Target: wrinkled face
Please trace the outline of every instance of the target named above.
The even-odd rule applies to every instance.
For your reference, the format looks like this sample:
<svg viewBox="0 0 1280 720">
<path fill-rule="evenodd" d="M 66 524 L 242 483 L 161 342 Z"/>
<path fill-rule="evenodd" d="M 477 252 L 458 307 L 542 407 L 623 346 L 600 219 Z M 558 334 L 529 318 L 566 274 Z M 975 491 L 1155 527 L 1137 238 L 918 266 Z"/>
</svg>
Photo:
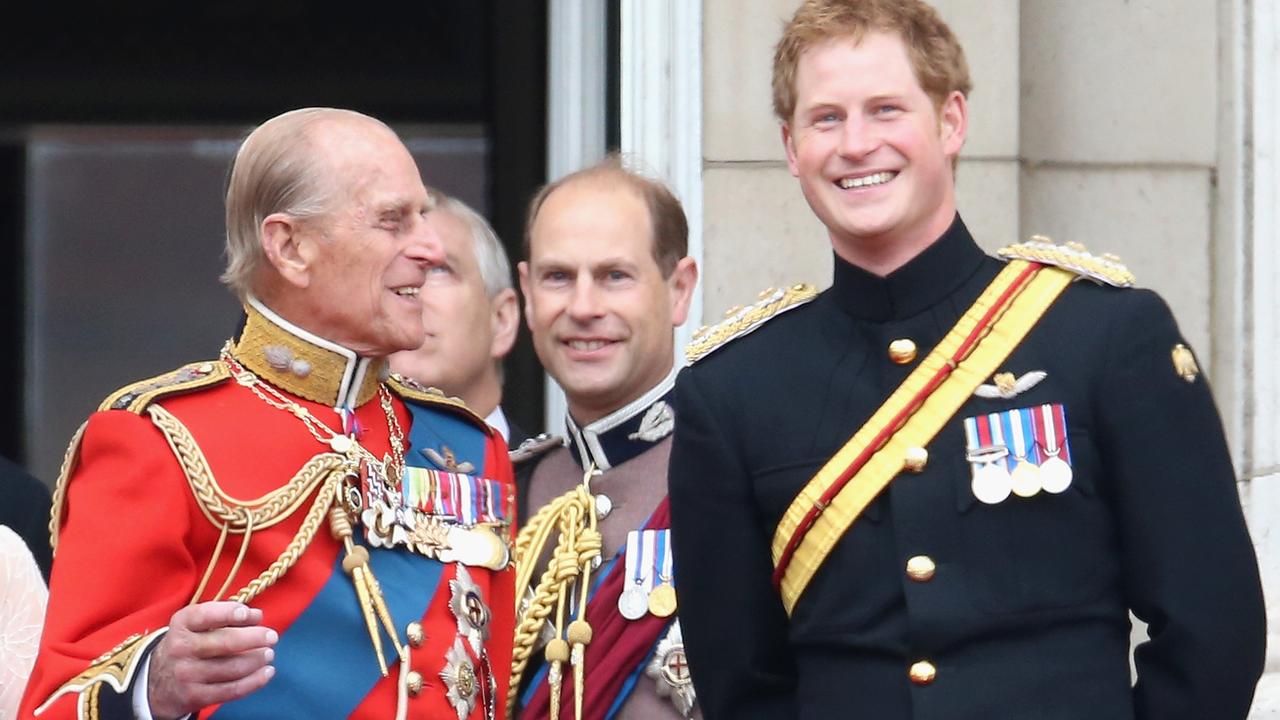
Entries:
<svg viewBox="0 0 1280 720">
<path fill-rule="evenodd" d="M 322 336 L 366 356 L 382 356 L 421 345 L 424 335 L 420 292 L 429 266 L 444 260 L 440 242 L 427 220 L 431 203 L 412 157 L 396 137 L 381 127 L 361 126 L 332 129 L 316 140 L 320 150 L 327 153 L 335 180 L 347 186 L 338 192 L 335 210 L 303 225 L 302 239 L 309 262 L 309 276 L 306 288 L 306 326 Z"/>
<path fill-rule="evenodd" d="M 791 173 L 798 178 L 809 205 L 828 229 L 835 250 L 848 259 L 852 258 L 842 250 L 863 245 L 908 244 L 921 250 L 944 232 L 956 214 L 951 159 L 959 152 L 964 140 L 963 99 L 956 92 L 938 111 L 917 80 L 902 40 L 896 34 L 868 33 L 859 44 L 839 39 L 814 47 L 800 56 L 795 79 L 797 102 L 793 117 L 782 128 Z"/>
<path fill-rule="evenodd" d="M 443 262 L 429 267 L 421 295 L 425 340 L 420 349 L 398 353 L 391 360 L 396 371 L 453 395 L 468 396 L 468 390 L 491 374 L 495 375 L 493 350 L 495 337 L 491 303 L 481 275 L 470 228 L 465 221 L 443 209 L 428 213 L 426 223 L 440 239 L 444 254 Z"/>
<path fill-rule="evenodd" d="M 631 188 L 613 182 L 585 179 L 563 185 L 546 198 L 530 230 L 530 259 L 520 264 L 520 282 L 525 297 L 526 321 L 532 333 L 535 349 L 546 371 L 564 388 L 571 414 L 578 423 L 589 423 L 630 402 L 660 382 L 673 365 L 673 327 L 685 322 L 692 285 L 686 264 L 664 279 L 652 252 L 652 228 L 646 204 Z"/>
</svg>

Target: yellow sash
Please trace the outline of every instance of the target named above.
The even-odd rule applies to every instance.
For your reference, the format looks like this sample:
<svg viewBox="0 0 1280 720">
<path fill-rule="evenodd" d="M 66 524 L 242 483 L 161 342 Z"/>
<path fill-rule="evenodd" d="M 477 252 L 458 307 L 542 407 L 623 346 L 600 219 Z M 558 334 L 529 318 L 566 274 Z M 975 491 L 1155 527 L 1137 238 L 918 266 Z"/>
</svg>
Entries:
<svg viewBox="0 0 1280 720">
<path fill-rule="evenodd" d="M 986 378 L 990 376 L 1022 340 L 1057 297 L 1076 276 L 1067 270 L 1016 260 L 1007 265 L 944 338 L 845 445 L 818 472 L 791 503 L 775 531 L 772 550 L 777 585 L 789 614 L 830 551 L 870 502 L 903 470 L 907 450 L 925 447 Z M 836 493 L 825 500 L 858 461 L 863 463 Z"/>
</svg>

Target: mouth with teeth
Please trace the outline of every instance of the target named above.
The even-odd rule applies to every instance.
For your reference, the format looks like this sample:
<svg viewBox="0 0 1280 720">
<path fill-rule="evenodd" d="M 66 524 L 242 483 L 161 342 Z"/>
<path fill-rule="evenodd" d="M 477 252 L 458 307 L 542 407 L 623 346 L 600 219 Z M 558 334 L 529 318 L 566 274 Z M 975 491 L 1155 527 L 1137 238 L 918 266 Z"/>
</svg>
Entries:
<svg viewBox="0 0 1280 720">
<path fill-rule="evenodd" d="M 562 340 L 563 345 L 567 348 L 571 356 L 581 359 L 589 359 L 596 356 L 616 344 L 617 341 L 598 338 L 571 338 Z"/>
<path fill-rule="evenodd" d="M 868 175 L 853 177 L 843 177 L 836 181 L 837 186 L 844 190 L 872 187 L 882 185 L 889 182 L 895 178 L 898 173 L 894 171 L 884 171 Z"/>
<path fill-rule="evenodd" d="M 403 287 L 394 288 L 393 291 L 396 295 L 403 297 L 417 297 L 420 292 L 420 287 L 414 286 L 405 286 Z"/>
</svg>

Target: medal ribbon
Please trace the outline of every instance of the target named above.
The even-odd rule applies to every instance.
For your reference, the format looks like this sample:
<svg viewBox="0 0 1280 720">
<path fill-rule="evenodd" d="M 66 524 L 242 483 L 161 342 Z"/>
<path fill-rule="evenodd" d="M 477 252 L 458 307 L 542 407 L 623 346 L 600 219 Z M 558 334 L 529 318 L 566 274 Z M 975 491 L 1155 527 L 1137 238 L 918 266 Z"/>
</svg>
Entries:
<svg viewBox="0 0 1280 720">
<path fill-rule="evenodd" d="M 506 522 L 506 501 L 507 487 L 502 483 L 474 475 L 447 472 L 426 468 L 410 466 L 405 468 L 401 488 L 400 502 L 403 507 L 411 508 L 428 515 L 442 516 L 458 524 L 469 527 L 479 524 L 502 524 Z M 373 500 L 379 497 L 379 488 L 366 487 L 366 491 Z"/>
</svg>

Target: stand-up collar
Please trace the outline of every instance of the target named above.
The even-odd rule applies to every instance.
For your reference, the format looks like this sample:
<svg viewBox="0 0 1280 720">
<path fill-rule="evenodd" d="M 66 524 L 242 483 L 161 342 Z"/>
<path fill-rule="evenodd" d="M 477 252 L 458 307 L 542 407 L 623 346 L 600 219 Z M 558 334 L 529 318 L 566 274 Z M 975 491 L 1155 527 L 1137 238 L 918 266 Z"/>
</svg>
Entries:
<svg viewBox="0 0 1280 720">
<path fill-rule="evenodd" d="M 232 355 L 247 368 L 273 385 L 294 395 L 335 408 L 356 408 L 368 401 L 376 394 L 386 366 L 385 358 L 362 358 L 353 351 L 315 335 L 285 320 L 251 296 L 245 305 L 246 319 L 244 328 L 232 349 Z"/>
<path fill-rule="evenodd" d="M 876 322 L 881 322 L 911 317 L 936 304 L 956 290 L 980 267 L 985 255 L 972 238 L 958 214 L 952 224 L 940 238 L 913 259 L 887 276 L 880 277 L 835 256 L 832 295 L 839 306 L 855 318 Z"/>
<path fill-rule="evenodd" d="M 585 469 L 592 462 L 598 470 L 607 470 L 641 454 L 668 436 L 674 429 L 674 413 L 669 401 L 678 369 L 678 365 L 660 383 L 632 402 L 602 418 L 581 428 L 566 414 L 566 421 L 570 452 L 577 463 Z"/>
</svg>

